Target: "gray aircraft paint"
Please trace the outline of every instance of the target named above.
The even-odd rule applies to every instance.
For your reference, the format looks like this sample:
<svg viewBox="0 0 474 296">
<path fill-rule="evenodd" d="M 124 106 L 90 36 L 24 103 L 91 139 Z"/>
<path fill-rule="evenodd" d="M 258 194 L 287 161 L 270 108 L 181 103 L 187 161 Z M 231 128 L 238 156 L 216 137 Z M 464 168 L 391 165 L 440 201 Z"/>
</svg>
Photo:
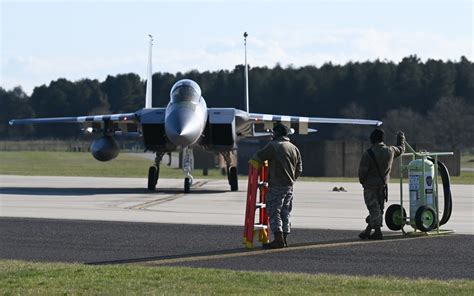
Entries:
<svg viewBox="0 0 474 296">
<path fill-rule="evenodd" d="M 171 142 L 180 147 L 185 147 L 195 144 L 199 139 L 203 133 L 207 118 L 207 105 L 204 99 L 201 95 L 201 89 L 197 83 L 188 79 L 184 79 L 175 83 L 170 92 L 170 101 L 166 109 L 165 116 L 165 131 L 168 138 Z"/>
</svg>

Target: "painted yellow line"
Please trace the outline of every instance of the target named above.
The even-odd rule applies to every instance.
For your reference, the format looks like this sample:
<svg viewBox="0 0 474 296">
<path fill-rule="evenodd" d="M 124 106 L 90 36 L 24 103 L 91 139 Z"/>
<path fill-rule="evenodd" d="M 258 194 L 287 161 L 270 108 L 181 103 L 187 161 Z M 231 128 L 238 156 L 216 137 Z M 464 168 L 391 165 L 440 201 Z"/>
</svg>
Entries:
<svg viewBox="0 0 474 296">
<path fill-rule="evenodd" d="M 155 205 L 161 204 L 167 202 L 172 201 L 181 197 L 185 196 L 185 194 L 183 193 L 179 193 L 177 194 L 173 194 L 173 195 L 162 198 L 156 199 L 142 203 L 129 207 L 125 208 L 127 209 L 138 210 L 142 210 Z M 207 181 L 198 181 L 192 186 L 195 188 L 201 187 L 206 184 L 207 184 Z"/>
<path fill-rule="evenodd" d="M 127 208 L 127 209 L 140 210 L 145 209 L 152 206 L 163 203 L 171 201 L 181 197 L 185 195 L 182 193 L 179 194 L 174 194 L 174 195 L 158 199 L 154 199 L 154 200 L 143 203 L 133 206 Z"/>
<path fill-rule="evenodd" d="M 392 238 L 388 237 L 384 240 L 375 240 L 353 241 L 346 242 L 324 243 L 300 246 L 297 246 L 279 249 L 261 250 L 263 249 L 246 251 L 236 253 L 205 255 L 167 259 L 139 263 L 142 265 L 160 265 L 180 263 L 202 261 L 224 259 L 253 256 L 275 253 L 289 252 L 293 251 L 317 249 L 362 245 L 375 244 L 387 243 L 403 239 L 404 241 L 418 239 L 427 238 L 430 236 L 405 237 L 407 236 L 393 236 Z"/>
</svg>

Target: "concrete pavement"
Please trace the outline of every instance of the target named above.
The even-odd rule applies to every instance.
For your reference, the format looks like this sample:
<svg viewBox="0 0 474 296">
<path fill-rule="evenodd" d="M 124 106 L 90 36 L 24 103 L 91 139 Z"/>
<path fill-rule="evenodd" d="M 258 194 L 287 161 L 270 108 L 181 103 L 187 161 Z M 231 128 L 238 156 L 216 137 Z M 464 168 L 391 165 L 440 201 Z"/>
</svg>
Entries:
<svg viewBox="0 0 474 296">
<path fill-rule="evenodd" d="M 137 178 L 50 177 L 40 176 L 11 176 L 1 175 L 0 180 L 0 216 L 63 219 L 76 219 L 141 222 L 199 224 L 243 226 L 246 197 L 246 180 L 240 177 L 239 192 L 230 192 L 227 180 L 216 180 L 196 179 L 191 194 L 182 194 L 183 179 L 160 179 L 155 193 L 146 190 L 146 179 Z M 294 205 L 292 221 L 293 226 L 299 228 L 358 230 L 365 228 L 364 216 L 368 215 L 363 200 L 361 186 L 355 183 L 297 182 L 294 193 Z M 474 185 L 452 185 L 453 201 L 453 213 L 450 220 L 444 227 L 463 234 L 474 234 Z M 398 184 L 390 184 L 388 205 L 399 202 L 399 193 L 400 189 Z M 348 192 L 332 192 L 333 187 L 345 187 Z M 408 189 L 405 183 L 405 197 Z"/>
</svg>

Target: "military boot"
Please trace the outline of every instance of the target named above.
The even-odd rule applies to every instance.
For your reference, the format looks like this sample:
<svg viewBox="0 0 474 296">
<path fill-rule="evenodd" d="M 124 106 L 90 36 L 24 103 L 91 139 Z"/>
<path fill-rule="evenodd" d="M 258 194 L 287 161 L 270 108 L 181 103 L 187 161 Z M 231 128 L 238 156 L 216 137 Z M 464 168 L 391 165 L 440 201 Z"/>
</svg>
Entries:
<svg viewBox="0 0 474 296">
<path fill-rule="evenodd" d="M 374 228 L 375 232 L 373 234 L 369 235 L 368 239 L 375 240 L 383 240 L 383 235 L 380 228 Z"/>
<path fill-rule="evenodd" d="M 359 238 L 363 239 L 367 239 L 371 236 L 370 235 L 372 228 L 368 225 L 364 231 L 359 234 Z"/>
<path fill-rule="evenodd" d="M 283 233 L 281 232 L 275 232 L 274 235 L 274 239 L 272 242 L 265 244 L 263 244 L 263 249 L 273 249 L 284 248 L 285 246 L 283 235 Z"/>
<path fill-rule="evenodd" d="M 287 238 L 287 236 L 290 234 L 288 233 L 283 233 L 283 239 L 285 248 L 286 247 L 288 247 Z"/>
</svg>

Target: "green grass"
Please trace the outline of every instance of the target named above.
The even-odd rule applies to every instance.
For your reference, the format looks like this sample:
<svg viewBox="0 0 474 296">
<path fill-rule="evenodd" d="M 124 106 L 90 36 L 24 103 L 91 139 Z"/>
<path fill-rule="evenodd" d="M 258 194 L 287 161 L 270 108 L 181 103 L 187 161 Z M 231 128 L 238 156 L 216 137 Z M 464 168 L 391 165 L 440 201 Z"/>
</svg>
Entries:
<svg viewBox="0 0 474 296">
<path fill-rule="evenodd" d="M 300 181 L 321 182 L 333 182 L 337 183 L 348 182 L 359 182 L 358 178 L 336 177 L 301 177 Z M 474 185 L 474 172 L 461 171 L 461 176 L 451 176 L 450 179 L 452 184 L 459 184 Z M 392 177 L 390 180 L 390 184 L 399 183 L 399 178 Z M 407 184 L 408 180 L 407 178 L 404 178 L 404 184 Z M 437 182 L 441 185 L 442 181 L 440 177 Z"/>
<path fill-rule="evenodd" d="M 133 265 L 90 266 L 78 264 L 46 263 L 35 263 L 19 261 L 0 260 L 0 286 L 2 295 L 57 295 L 62 294 L 141 295 L 145 294 L 174 295 L 284 295 L 304 295 L 327 294 L 364 295 L 370 294 L 377 295 L 472 295 L 474 288 L 474 280 L 452 280 L 448 281 L 386 277 L 340 276 L 322 274 L 318 275 L 300 274 L 293 273 L 245 272 L 211 269 L 176 267 L 152 267 Z"/>
<path fill-rule="evenodd" d="M 460 176 L 457 176 L 451 177 L 451 182 L 454 184 L 464 184 L 473 185 L 474 183 L 474 172 L 470 172 L 462 171 Z M 437 181 L 439 182 L 440 185 L 441 183 L 441 181 Z"/>
<path fill-rule="evenodd" d="M 462 156 L 461 157 L 461 167 L 464 168 L 469 168 L 474 169 L 474 155 L 464 155 Z"/>
<path fill-rule="evenodd" d="M 100 162 L 94 159 L 90 153 L 72 152 L 54 152 L 32 151 L 0 151 L 0 174 L 7 175 L 27 175 L 50 176 L 81 176 L 104 177 L 135 177 L 146 178 L 148 173 L 148 168 L 153 162 L 142 157 L 128 153 L 122 153 L 114 160 L 107 162 Z M 358 178 L 316 177 L 302 177 L 300 181 L 325 182 L 358 182 Z M 183 173 L 181 169 L 174 169 L 162 164 L 160 168 L 160 178 L 183 178 Z M 453 184 L 474 184 L 474 172 L 467 172 L 463 171 L 460 176 L 452 177 Z M 216 178 L 227 178 L 222 176 L 219 169 L 211 169 L 205 178 L 215 179 Z M 202 177 L 202 170 L 196 170 L 192 173 L 196 177 Z M 398 178 L 392 178 L 390 182 L 398 182 Z"/>
<path fill-rule="evenodd" d="M 81 176 L 104 177 L 139 177 L 146 178 L 148 174 L 148 168 L 154 162 L 139 156 L 127 153 L 119 154 L 117 158 L 111 161 L 105 162 L 101 162 L 94 159 L 90 153 L 82 152 L 54 152 L 32 151 L 0 151 L 0 174 L 8 175 L 57 176 Z M 183 171 L 180 169 L 174 169 L 162 164 L 160 167 L 160 177 L 169 178 L 183 178 Z M 205 178 L 220 178 L 222 177 L 218 169 L 209 170 L 209 175 Z M 194 170 L 196 176 L 202 175 L 202 170 Z"/>
</svg>

